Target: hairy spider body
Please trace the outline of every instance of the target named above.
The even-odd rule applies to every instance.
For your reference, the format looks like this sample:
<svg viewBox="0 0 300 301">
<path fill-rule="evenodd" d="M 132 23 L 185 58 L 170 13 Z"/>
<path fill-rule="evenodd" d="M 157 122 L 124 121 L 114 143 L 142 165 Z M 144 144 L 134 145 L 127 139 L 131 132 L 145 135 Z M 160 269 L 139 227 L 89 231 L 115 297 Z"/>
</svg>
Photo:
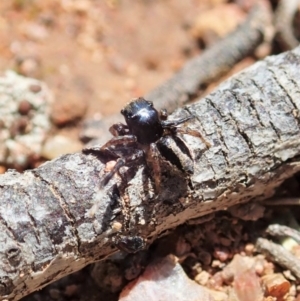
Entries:
<svg viewBox="0 0 300 301">
<path fill-rule="evenodd" d="M 132 135 L 136 136 L 138 143 L 145 145 L 149 145 L 155 142 L 162 137 L 164 130 L 163 125 L 158 112 L 153 106 L 152 102 L 140 98 L 128 104 L 121 112 L 124 117 L 130 132 Z"/>
<path fill-rule="evenodd" d="M 200 133 L 187 129 L 182 129 L 177 127 L 194 117 L 190 116 L 176 120 L 166 120 L 167 116 L 165 110 L 159 114 L 157 110 L 153 107 L 153 103 L 142 98 L 139 98 L 127 104 L 121 112 L 125 119 L 126 124 L 118 123 L 111 126 L 110 131 L 114 137 L 105 144 L 97 151 L 101 158 L 106 161 L 112 160 L 116 160 L 116 164 L 103 178 L 102 185 L 106 185 L 118 170 L 123 166 L 131 167 L 146 162 L 147 166 L 151 169 L 151 174 L 155 184 L 155 190 L 159 193 L 161 181 L 161 167 L 160 162 L 162 156 L 179 170 L 186 174 L 193 174 L 193 158 L 182 137 L 183 133 L 201 138 L 208 148 L 209 145 Z"/>
</svg>

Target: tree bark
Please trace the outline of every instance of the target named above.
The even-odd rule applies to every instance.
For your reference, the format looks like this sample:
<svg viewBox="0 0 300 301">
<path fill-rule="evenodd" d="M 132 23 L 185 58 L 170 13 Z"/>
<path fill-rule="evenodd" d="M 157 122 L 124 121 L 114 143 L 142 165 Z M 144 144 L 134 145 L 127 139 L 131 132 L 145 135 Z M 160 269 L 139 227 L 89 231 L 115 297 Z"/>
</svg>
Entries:
<svg viewBox="0 0 300 301">
<path fill-rule="evenodd" d="M 277 56 L 269 57 L 226 81 L 215 91 L 202 100 L 178 110 L 169 117 L 177 119 L 191 114 L 196 117 L 183 126 L 195 131 L 199 131 L 212 146 L 207 147 L 200 138 L 184 135 L 184 140 L 194 159 L 194 172 L 189 178 L 163 158 L 160 162 L 162 173 L 162 186 L 158 195 L 154 191 L 151 170 L 143 164 L 134 168 L 124 168 L 103 188 L 99 187 L 101 180 L 109 166 L 101 162 L 95 151 L 90 151 L 62 156 L 35 169 L 21 174 L 11 170 L 0 177 L 1 206 L 0 211 L 0 299 L 16 300 L 46 285 L 95 261 L 100 260 L 117 251 L 116 244 L 121 241 L 132 249 L 131 242 L 149 243 L 169 230 L 189 220 L 242 203 L 269 198 L 283 181 L 300 170 L 300 129 L 299 125 L 300 91 L 300 47 L 294 50 Z"/>
</svg>

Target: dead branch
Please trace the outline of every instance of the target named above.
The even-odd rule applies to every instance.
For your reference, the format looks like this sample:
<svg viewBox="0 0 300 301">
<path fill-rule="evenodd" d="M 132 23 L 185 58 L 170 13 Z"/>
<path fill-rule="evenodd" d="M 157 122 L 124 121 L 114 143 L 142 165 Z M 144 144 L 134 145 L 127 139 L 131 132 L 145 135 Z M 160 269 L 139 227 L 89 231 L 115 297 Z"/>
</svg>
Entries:
<svg viewBox="0 0 300 301">
<path fill-rule="evenodd" d="M 283 237 L 290 237 L 295 240 L 299 245 L 300 241 L 300 233 L 299 231 L 287 226 L 278 224 L 270 224 L 266 230 L 266 233 L 270 234 L 268 235 Z"/>
<path fill-rule="evenodd" d="M 0 211 L 0 299 L 16 300 L 48 284 L 93 262 L 103 259 L 117 250 L 116 245 L 120 241 L 132 250 L 150 242 L 175 227 L 192 219 L 245 202 L 269 198 L 283 181 L 300 170 L 299 156 L 300 152 L 299 102 L 300 86 L 300 48 L 280 55 L 269 57 L 226 81 L 215 91 L 205 98 L 172 114 L 169 118 L 179 118 L 191 114 L 196 117 L 185 124 L 190 130 L 199 131 L 212 146 L 208 149 L 200 138 L 184 135 L 185 142 L 194 158 L 194 172 L 190 179 L 162 159 L 163 184 L 158 195 L 154 193 L 151 171 L 145 166 L 122 170 L 121 176 L 116 176 L 101 190 L 100 183 L 105 171 L 105 164 L 99 160 L 96 152 L 66 155 L 22 174 L 10 171 L 0 177 L 1 204 Z"/>
<path fill-rule="evenodd" d="M 280 44 L 284 50 L 289 50 L 294 48 L 299 45 L 299 42 L 295 36 L 293 30 L 293 22 L 299 6 L 300 2 L 299 0 L 293 0 L 287 1 L 281 0 L 278 4 L 275 14 L 274 21 L 275 28 L 277 33 L 276 35 L 276 39 Z"/>
<path fill-rule="evenodd" d="M 256 243 L 256 247 L 258 251 L 265 253 L 275 262 L 280 265 L 280 266 L 289 270 L 299 279 L 300 277 L 300 269 L 299 258 L 295 256 L 290 252 L 280 245 L 263 238 L 259 238 Z"/>
</svg>

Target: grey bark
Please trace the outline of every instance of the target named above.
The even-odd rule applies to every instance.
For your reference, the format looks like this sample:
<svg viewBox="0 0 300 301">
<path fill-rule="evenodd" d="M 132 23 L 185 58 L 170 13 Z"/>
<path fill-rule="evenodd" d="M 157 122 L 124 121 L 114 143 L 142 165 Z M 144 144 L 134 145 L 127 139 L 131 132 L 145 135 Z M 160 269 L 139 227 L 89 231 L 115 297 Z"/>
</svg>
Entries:
<svg viewBox="0 0 300 301">
<path fill-rule="evenodd" d="M 272 224 L 270 225 L 269 225 L 266 231 L 268 234 L 277 237 L 289 237 L 296 241 L 299 245 L 300 243 L 300 232 L 297 230 L 290 227 L 278 224 Z"/>
<path fill-rule="evenodd" d="M 189 220 L 245 202 L 269 198 L 283 181 L 300 170 L 300 129 L 299 125 L 300 93 L 300 47 L 290 52 L 267 58 L 224 82 L 217 90 L 198 102 L 178 110 L 169 118 L 177 118 L 191 114 L 196 117 L 190 120 L 185 126 L 200 132 L 211 145 L 208 150 L 200 138 L 184 135 L 185 142 L 194 157 L 194 174 L 189 178 L 164 160 L 160 161 L 163 173 L 161 192 L 157 196 L 154 192 L 151 171 L 144 165 L 131 169 L 124 168 L 120 171 L 122 176 L 116 175 L 102 190 L 99 185 L 105 170 L 105 164 L 101 162 L 95 153 L 78 153 L 64 156 L 22 174 L 10 171 L 0 177 L 0 291 L 1 299 L 16 300 L 46 285 L 95 261 L 103 259 L 117 250 L 114 242 L 120 237 L 138 237 L 149 243 L 167 231 Z"/>
<path fill-rule="evenodd" d="M 283 247 L 266 239 L 262 238 L 259 238 L 256 243 L 256 247 L 258 251 L 266 254 L 275 262 L 282 267 L 292 272 L 297 278 L 298 279 L 300 279 L 300 267 L 299 258 Z"/>
</svg>

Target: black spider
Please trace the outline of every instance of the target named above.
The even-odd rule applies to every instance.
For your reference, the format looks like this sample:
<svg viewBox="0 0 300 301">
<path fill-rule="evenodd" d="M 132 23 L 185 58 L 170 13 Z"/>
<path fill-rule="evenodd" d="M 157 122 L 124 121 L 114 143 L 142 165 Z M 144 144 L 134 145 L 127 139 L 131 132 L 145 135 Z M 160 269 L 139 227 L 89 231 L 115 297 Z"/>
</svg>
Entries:
<svg viewBox="0 0 300 301">
<path fill-rule="evenodd" d="M 121 112 L 125 119 L 127 125 L 120 123 L 115 124 L 111 126 L 110 131 L 114 137 L 97 150 L 97 154 L 106 161 L 112 160 L 116 160 L 116 165 L 103 177 L 102 186 L 106 185 L 116 172 L 123 166 L 133 166 L 145 162 L 151 170 L 151 172 L 155 185 L 156 192 L 159 192 L 161 180 L 161 170 L 160 163 L 161 155 L 174 166 L 175 165 L 178 169 L 186 174 L 193 174 L 193 160 L 190 152 L 182 138 L 182 134 L 187 134 L 201 138 L 208 148 L 210 144 L 206 142 L 200 133 L 186 128 L 182 129 L 178 126 L 195 117 L 193 115 L 176 120 L 167 120 L 167 114 L 165 110 L 160 113 L 153 107 L 153 103 L 142 98 L 139 98 L 127 104 Z"/>
</svg>

